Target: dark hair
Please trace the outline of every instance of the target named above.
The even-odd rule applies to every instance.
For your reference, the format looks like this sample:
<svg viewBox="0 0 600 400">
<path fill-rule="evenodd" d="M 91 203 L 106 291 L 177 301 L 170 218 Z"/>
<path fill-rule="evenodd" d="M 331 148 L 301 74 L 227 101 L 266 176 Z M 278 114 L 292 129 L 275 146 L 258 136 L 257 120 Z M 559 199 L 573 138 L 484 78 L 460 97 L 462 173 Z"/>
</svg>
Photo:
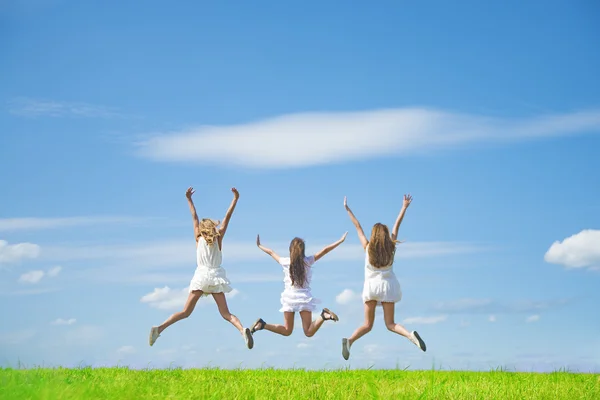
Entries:
<svg viewBox="0 0 600 400">
<path fill-rule="evenodd" d="M 306 282 L 306 267 L 304 259 L 305 259 L 305 244 L 303 240 L 297 237 L 291 241 L 289 249 L 290 253 L 290 275 L 292 286 L 303 288 Z"/>
</svg>

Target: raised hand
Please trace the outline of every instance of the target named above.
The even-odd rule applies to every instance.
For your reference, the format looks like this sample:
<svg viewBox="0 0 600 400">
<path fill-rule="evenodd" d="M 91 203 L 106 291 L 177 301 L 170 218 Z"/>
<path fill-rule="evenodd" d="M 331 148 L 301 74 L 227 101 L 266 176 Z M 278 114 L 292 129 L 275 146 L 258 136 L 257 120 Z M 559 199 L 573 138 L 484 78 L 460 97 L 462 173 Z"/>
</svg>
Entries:
<svg viewBox="0 0 600 400">
<path fill-rule="evenodd" d="M 189 187 L 186 191 L 186 197 L 191 200 L 192 196 L 195 192 L 195 190 L 191 187 Z"/>
<path fill-rule="evenodd" d="M 344 200 L 344 206 L 347 211 L 349 208 L 347 204 L 347 198 L 345 195 Z"/>
<path fill-rule="evenodd" d="M 345 232 L 340 240 L 340 242 L 344 242 L 347 236 L 348 232 Z"/>
<path fill-rule="evenodd" d="M 406 194 L 404 195 L 403 206 L 404 208 L 408 208 L 408 207 L 411 203 L 413 198 L 410 194 L 406 195 Z"/>
<path fill-rule="evenodd" d="M 256 243 L 259 248 L 261 244 L 260 242 L 260 238 L 258 234 L 257 236 Z"/>
<path fill-rule="evenodd" d="M 234 187 L 232 188 L 231 189 L 232 193 L 233 192 L 235 198 L 238 199 L 239 199 L 239 194 L 238 190 Z"/>
</svg>

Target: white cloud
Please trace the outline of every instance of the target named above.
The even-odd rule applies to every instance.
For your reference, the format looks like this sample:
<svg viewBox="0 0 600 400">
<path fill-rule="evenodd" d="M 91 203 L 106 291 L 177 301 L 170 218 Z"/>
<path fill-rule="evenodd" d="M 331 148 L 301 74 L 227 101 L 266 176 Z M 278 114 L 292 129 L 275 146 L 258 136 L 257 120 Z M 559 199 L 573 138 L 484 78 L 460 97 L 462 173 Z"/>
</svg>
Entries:
<svg viewBox="0 0 600 400">
<path fill-rule="evenodd" d="M 558 241 L 554 242 L 544 256 L 544 260 L 549 263 L 558 264 L 562 265 L 567 268 L 595 268 L 600 267 L 600 230 L 586 229 L 563 240 L 562 242 Z"/>
<path fill-rule="evenodd" d="M 32 339 L 36 335 L 36 331 L 32 329 L 25 329 L 19 331 L 11 332 L 0 334 L 0 344 L 5 345 L 15 345 L 24 343 Z"/>
<path fill-rule="evenodd" d="M 127 346 L 123 346 L 118 349 L 117 348 L 117 353 L 119 353 L 121 355 L 134 354 L 136 351 L 134 347 L 129 345 L 125 345 Z"/>
<path fill-rule="evenodd" d="M 538 315 L 531 315 L 533 316 L 529 316 L 526 320 L 526 322 L 530 323 L 532 322 L 536 322 L 540 320 L 540 316 Z"/>
<path fill-rule="evenodd" d="M 50 269 L 49 269 L 47 273 L 48 277 L 56 277 L 61 272 L 62 268 L 61 266 L 57 266 Z"/>
<path fill-rule="evenodd" d="M 4 231 L 35 230 L 41 230 L 67 228 L 82 226 L 113 224 L 125 224 L 140 223 L 149 220 L 148 218 L 143 218 L 119 216 L 82 216 L 80 217 L 48 218 L 10 218 L 0 219 L 0 232 Z"/>
<path fill-rule="evenodd" d="M 450 148 L 471 143 L 494 141 L 513 141 L 540 137 L 566 135 L 594 131 L 600 129 L 600 110 L 594 110 L 558 115 L 548 115 L 522 120 L 513 120 L 454 113 L 423 108 L 405 108 L 355 112 L 305 113 L 286 115 L 244 124 L 228 126 L 201 126 L 194 129 L 153 135 L 143 142 L 137 143 L 138 155 L 159 161 L 174 162 L 195 162 L 205 164 L 235 164 L 246 167 L 265 168 L 284 168 L 317 165 L 389 155 L 405 155 L 443 148 Z M 292 148 L 294 152 L 281 151 Z"/>
<path fill-rule="evenodd" d="M 336 296 L 336 301 L 338 304 L 345 305 L 358 300 L 361 299 L 361 295 L 357 293 L 356 293 L 350 289 L 344 289 L 343 291 Z"/>
<path fill-rule="evenodd" d="M 20 243 L 9 245 L 7 241 L 3 240 L 0 240 L 0 264 L 4 264 L 17 263 L 25 259 L 32 259 L 37 258 L 40 254 L 40 246 L 30 243 Z"/>
<path fill-rule="evenodd" d="M 297 348 L 301 349 L 305 349 L 310 347 L 310 344 L 302 342 L 297 344 Z"/>
<path fill-rule="evenodd" d="M 21 275 L 18 281 L 22 283 L 27 283 L 32 284 L 39 283 L 39 281 L 43 278 L 45 274 L 44 271 L 38 270 L 34 270 Z"/>
<path fill-rule="evenodd" d="M 494 315 L 490 315 L 488 319 L 490 323 L 491 322 L 496 322 L 496 316 Z"/>
<path fill-rule="evenodd" d="M 447 320 L 447 316 L 445 315 L 438 315 L 440 316 L 422 317 L 413 317 L 407 318 L 403 320 L 403 323 L 408 324 L 434 324 L 442 322 Z"/>
<path fill-rule="evenodd" d="M 24 97 L 15 99 L 10 102 L 10 107 L 9 111 L 11 114 L 26 117 L 38 117 L 42 116 L 49 117 L 73 117 L 96 118 L 108 118 L 122 116 L 118 112 L 107 107 L 77 102 L 66 102 L 27 98 Z"/>
<path fill-rule="evenodd" d="M 167 286 L 160 288 L 155 288 L 152 292 L 145 295 L 139 301 L 143 303 L 148 303 L 151 307 L 162 310 L 179 310 L 183 309 L 189 295 L 189 288 L 178 289 L 172 289 Z M 201 297 L 196 306 L 201 306 L 213 301 L 212 296 Z M 226 297 L 230 299 L 235 297 L 240 293 L 238 289 L 233 289 L 231 292 L 226 294 Z"/>
<path fill-rule="evenodd" d="M 65 319 L 59 318 L 51 322 L 52 325 L 72 325 L 76 323 L 76 319 L 75 318 Z"/>
<path fill-rule="evenodd" d="M 439 312 L 460 314 L 463 313 L 495 314 L 522 313 L 536 312 L 553 308 L 558 308 L 566 305 L 571 301 L 566 299 L 539 301 L 527 300 L 517 301 L 510 303 L 503 303 L 489 299 L 481 299 L 466 298 L 456 300 L 439 302 L 433 305 L 432 310 Z"/>
</svg>

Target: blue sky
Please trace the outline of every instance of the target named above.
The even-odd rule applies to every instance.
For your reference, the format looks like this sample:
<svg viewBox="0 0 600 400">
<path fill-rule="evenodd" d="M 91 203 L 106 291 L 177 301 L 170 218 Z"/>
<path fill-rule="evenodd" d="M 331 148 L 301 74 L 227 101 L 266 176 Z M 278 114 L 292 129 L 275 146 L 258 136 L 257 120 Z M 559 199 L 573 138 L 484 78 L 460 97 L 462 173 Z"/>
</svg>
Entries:
<svg viewBox="0 0 600 400">
<path fill-rule="evenodd" d="M 0 204 L 0 359 L 1 365 L 79 365 L 182 366 L 339 368 L 423 368 L 552 370 L 564 367 L 582 371 L 600 371 L 600 319 L 598 315 L 600 272 L 600 105 L 598 5 L 591 1 L 475 2 L 381 2 L 377 6 L 334 1 L 292 5 L 279 2 L 144 2 L 78 2 L 67 0 L 13 0 L 0 5 L 0 168 L 2 172 Z M 288 338 L 259 331 L 252 351 L 209 301 L 200 303 L 191 318 L 169 328 L 151 349 L 146 342 L 149 329 L 180 308 L 195 267 L 193 232 L 184 194 L 189 185 L 195 186 L 198 214 L 221 220 L 231 199 L 232 185 L 242 194 L 224 243 L 224 265 L 236 291 L 229 299 L 230 310 L 249 326 L 257 317 L 280 323 L 281 268 L 255 246 L 256 235 L 283 255 L 293 236 L 304 237 L 311 252 L 349 232 L 348 241 L 314 265 L 313 294 L 340 316 L 339 323 L 326 323 L 314 338 L 306 339 L 299 328 Z M 386 330 L 379 310 L 374 331 L 354 344 L 349 362 L 341 358 L 341 343 L 362 321 L 363 254 L 343 206 L 344 195 L 366 230 L 377 221 L 392 224 L 408 191 L 415 197 L 400 230 L 401 244 L 395 265 L 404 293 L 395 319 L 420 333 L 428 345 L 427 354 Z"/>
</svg>

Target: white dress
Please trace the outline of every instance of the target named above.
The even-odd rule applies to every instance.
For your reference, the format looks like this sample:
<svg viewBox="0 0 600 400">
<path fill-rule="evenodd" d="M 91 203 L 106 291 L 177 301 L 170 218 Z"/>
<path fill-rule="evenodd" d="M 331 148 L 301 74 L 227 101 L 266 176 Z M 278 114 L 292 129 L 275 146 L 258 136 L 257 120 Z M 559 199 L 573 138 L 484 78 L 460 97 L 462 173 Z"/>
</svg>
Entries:
<svg viewBox="0 0 600 400">
<path fill-rule="evenodd" d="M 305 257 L 305 272 L 306 281 L 303 289 L 292 285 L 290 274 L 290 264 L 291 262 L 289 257 L 280 257 L 280 263 L 283 268 L 284 276 L 284 281 L 285 287 L 280 299 L 282 306 L 279 312 L 285 312 L 314 311 L 317 305 L 320 301 L 312 296 L 310 287 L 310 283 L 312 275 L 312 266 L 315 262 L 315 256 Z"/>
<path fill-rule="evenodd" d="M 228 293 L 232 291 L 229 280 L 227 278 L 225 269 L 221 266 L 222 260 L 222 252 L 216 239 L 212 245 L 208 245 L 205 239 L 201 236 L 197 243 L 197 267 L 189 286 L 189 292 L 196 290 L 204 291 L 202 296 L 207 296 L 212 293 Z"/>
<path fill-rule="evenodd" d="M 402 293 L 400 284 L 393 270 L 393 263 L 386 267 L 378 268 L 374 267 L 369 263 L 368 244 L 365 253 L 365 279 L 362 296 L 363 302 L 374 300 L 377 300 L 377 305 L 381 305 L 382 302 L 391 302 L 395 303 L 400 301 L 402 297 Z"/>
</svg>

